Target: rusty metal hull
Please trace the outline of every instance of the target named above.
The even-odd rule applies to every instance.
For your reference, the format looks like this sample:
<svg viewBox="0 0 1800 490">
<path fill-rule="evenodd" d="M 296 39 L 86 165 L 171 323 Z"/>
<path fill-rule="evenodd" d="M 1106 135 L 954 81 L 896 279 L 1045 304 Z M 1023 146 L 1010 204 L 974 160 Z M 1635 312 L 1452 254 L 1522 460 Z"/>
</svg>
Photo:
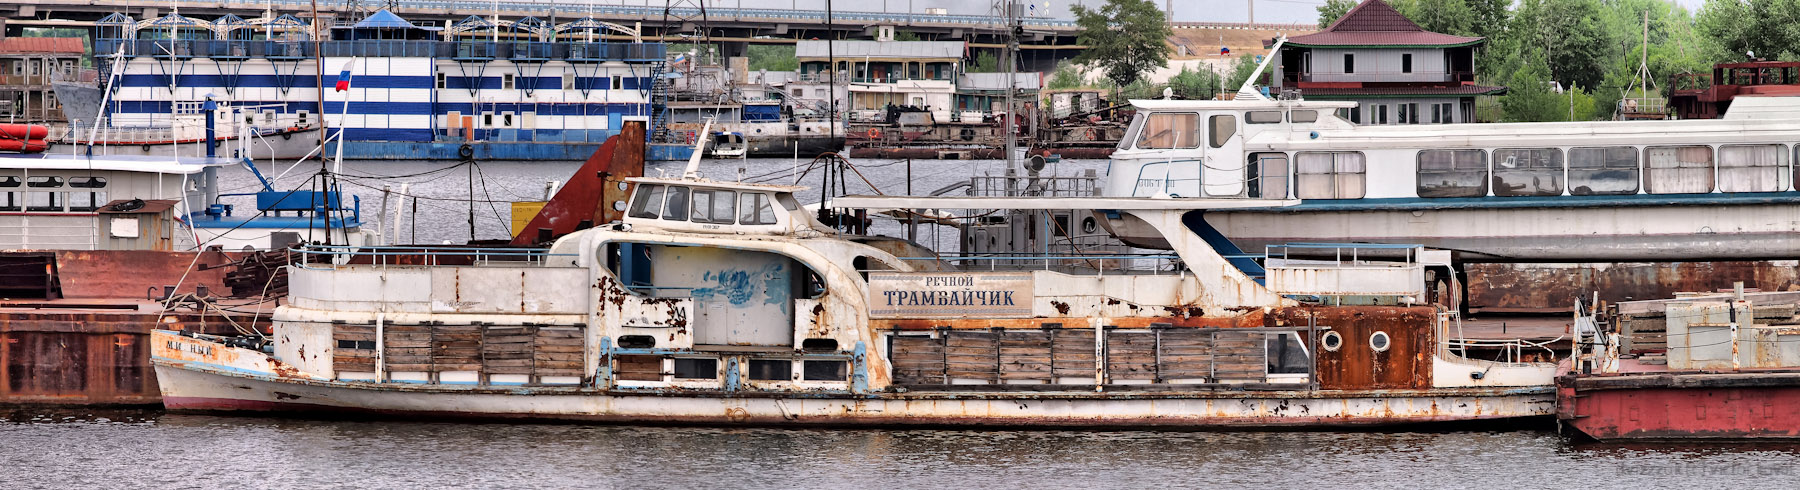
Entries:
<svg viewBox="0 0 1800 490">
<path fill-rule="evenodd" d="M 1800 285 L 1800 262 L 1792 260 L 1759 261 L 1595 263 L 1478 263 L 1462 265 L 1467 274 L 1468 304 L 1473 312 L 1506 313 L 1568 312 L 1571 304 L 1570 298 L 1581 297 L 1597 293 L 1600 299 L 1614 302 L 1674 297 L 1677 293 L 1728 290 L 1737 282 L 1743 282 L 1746 287 L 1766 291 L 1784 291 Z"/>
<path fill-rule="evenodd" d="M 779 392 L 669 389 L 605 389 L 588 386 L 470 386 L 352 382 L 311 378 L 258 353 L 157 331 L 155 366 L 168 410 L 404 414 L 457 417 L 575 420 L 614 423 L 649 423 L 868 426 L 1158 427 L 1186 429 L 1227 428 L 1322 428 L 1541 417 L 1553 414 L 1553 394 L 1548 387 L 1363 390 L 1271 390 L 973 392 L 961 391 L 921 391 L 862 394 L 829 391 Z"/>
<path fill-rule="evenodd" d="M 1583 434 L 1599 440 L 1644 439 L 1800 439 L 1800 373 L 1751 372 L 1719 374 L 1664 373 L 1597 376 L 1566 376 L 1558 379 L 1558 418 Z"/>
</svg>

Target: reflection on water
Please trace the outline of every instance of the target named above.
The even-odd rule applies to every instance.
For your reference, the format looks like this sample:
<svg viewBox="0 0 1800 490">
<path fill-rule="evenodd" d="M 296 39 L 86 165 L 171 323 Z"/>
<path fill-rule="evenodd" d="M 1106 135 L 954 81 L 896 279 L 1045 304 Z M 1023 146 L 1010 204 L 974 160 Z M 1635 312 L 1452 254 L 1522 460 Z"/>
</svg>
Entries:
<svg viewBox="0 0 1800 490">
<path fill-rule="evenodd" d="M 1034 488 L 1122 488 L 1283 486 L 1314 487 L 1532 487 L 1667 485 L 1678 482 L 1704 482 L 1708 487 L 1796 481 L 1795 459 L 1800 447 L 1792 444 L 1580 444 L 1550 431 L 1516 430 L 1433 432 L 1231 432 L 883 430 L 812 430 L 381 421 L 326 421 L 168 414 L 151 411 L 53 411 L 0 409 L 0 458 L 8 463 L 0 478 L 11 488 L 39 486 L 109 488 L 153 486 L 286 488 L 329 487 L 768 488 L 994 488 L 1025 483 Z"/>
</svg>

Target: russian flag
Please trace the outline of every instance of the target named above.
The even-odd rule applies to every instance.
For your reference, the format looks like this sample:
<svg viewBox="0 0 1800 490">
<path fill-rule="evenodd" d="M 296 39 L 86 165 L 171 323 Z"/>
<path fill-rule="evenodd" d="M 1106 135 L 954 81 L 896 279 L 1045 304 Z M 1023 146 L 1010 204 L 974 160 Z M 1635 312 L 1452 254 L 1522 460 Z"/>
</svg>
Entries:
<svg viewBox="0 0 1800 490">
<path fill-rule="evenodd" d="M 335 84 L 335 89 L 340 92 L 348 90 L 350 86 L 351 72 L 354 62 L 354 58 L 345 64 Z"/>
</svg>

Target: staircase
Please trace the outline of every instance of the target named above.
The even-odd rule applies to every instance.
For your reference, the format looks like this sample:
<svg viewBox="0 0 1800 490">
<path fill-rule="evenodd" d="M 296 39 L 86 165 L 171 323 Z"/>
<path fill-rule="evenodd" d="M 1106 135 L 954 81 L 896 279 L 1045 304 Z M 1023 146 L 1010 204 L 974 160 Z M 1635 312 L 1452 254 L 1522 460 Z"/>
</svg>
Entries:
<svg viewBox="0 0 1800 490">
<path fill-rule="evenodd" d="M 651 86 L 649 90 L 651 109 L 651 117 L 649 137 L 649 142 L 673 142 L 673 135 L 668 126 L 670 115 L 668 106 L 670 89 L 670 81 L 662 76 L 668 62 L 667 59 L 650 64 Z"/>
</svg>

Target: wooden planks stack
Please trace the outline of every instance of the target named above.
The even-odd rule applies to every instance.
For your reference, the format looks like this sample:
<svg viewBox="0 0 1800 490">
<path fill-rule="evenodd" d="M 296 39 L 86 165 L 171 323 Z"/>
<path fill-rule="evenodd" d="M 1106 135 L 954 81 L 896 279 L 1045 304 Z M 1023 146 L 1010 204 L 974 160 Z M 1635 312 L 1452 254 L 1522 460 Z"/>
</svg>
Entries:
<svg viewBox="0 0 1800 490">
<path fill-rule="evenodd" d="M 539 327 L 534 338 L 533 360 L 534 374 L 538 376 L 583 376 L 585 370 L 583 329 L 570 327 Z"/>
<path fill-rule="evenodd" d="M 333 356 L 333 369 L 339 373 L 353 372 L 362 373 L 373 373 L 376 369 L 376 352 L 374 348 L 375 334 L 373 325 L 341 325 L 334 325 L 332 336 L 334 341 Z"/>
<path fill-rule="evenodd" d="M 482 325 L 433 325 L 431 329 L 431 372 L 481 371 Z"/>
<path fill-rule="evenodd" d="M 533 353 L 537 326 L 490 326 L 483 329 L 481 352 L 481 362 L 484 373 L 491 375 L 532 375 L 535 368 Z"/>
<path fill-rule="evenodd" d="M 434 371 L 433 352 L 433 329 L 427 325 L 386 325 L 383 329 L 383 352 L 386 372 L 425 372 Z"/>
<path fill-rule="evenodd" d="M 895 383 L 905 385 L 940 385 L 971 381 L 993 384 L 1036 384 L 1091 383 L 1096 371 L 1095 331 L 1088 329 L 1050 329 L 1039 330 L 991 331 L 941 330 L 937 337 L 904 334 L 890 337 L 890 353 Z M 1160 328 L 1147 331 L 1107 331 L 1105 339 L 1105 367 L 1108 379 L 1115 383 L 1147 381 L 1164 384 L 1172 380 L 1239 381 L 1262 381 L 1267 371 L 1264 332 L 1206 328 Z"/>
<path fill-rule="evenodd" d="M 1213 358 L 1213 377 L 1220 380 L 1262 380 L 1267 372 L 1266 351 L 1263 341 L 1264 334 L 1259 332 L 1236 332 L 1227 330 L 1213 331 L 1211 354 Z"/>
<path fill-rule="evenodd" d="M 620 380 L 647 381 L 663 381 L 663 361 L 661 356 L 651 355 L 619 355 L 615 357 L 614 378 Z"/>
<path fill-rule="evenodd" d="M 1158 380 L 1156 361 L 1156 332 L 1108 332 L 1106 340 L 1106 356 L 1108 375 L 1111 380 Z"/>
</svg>

